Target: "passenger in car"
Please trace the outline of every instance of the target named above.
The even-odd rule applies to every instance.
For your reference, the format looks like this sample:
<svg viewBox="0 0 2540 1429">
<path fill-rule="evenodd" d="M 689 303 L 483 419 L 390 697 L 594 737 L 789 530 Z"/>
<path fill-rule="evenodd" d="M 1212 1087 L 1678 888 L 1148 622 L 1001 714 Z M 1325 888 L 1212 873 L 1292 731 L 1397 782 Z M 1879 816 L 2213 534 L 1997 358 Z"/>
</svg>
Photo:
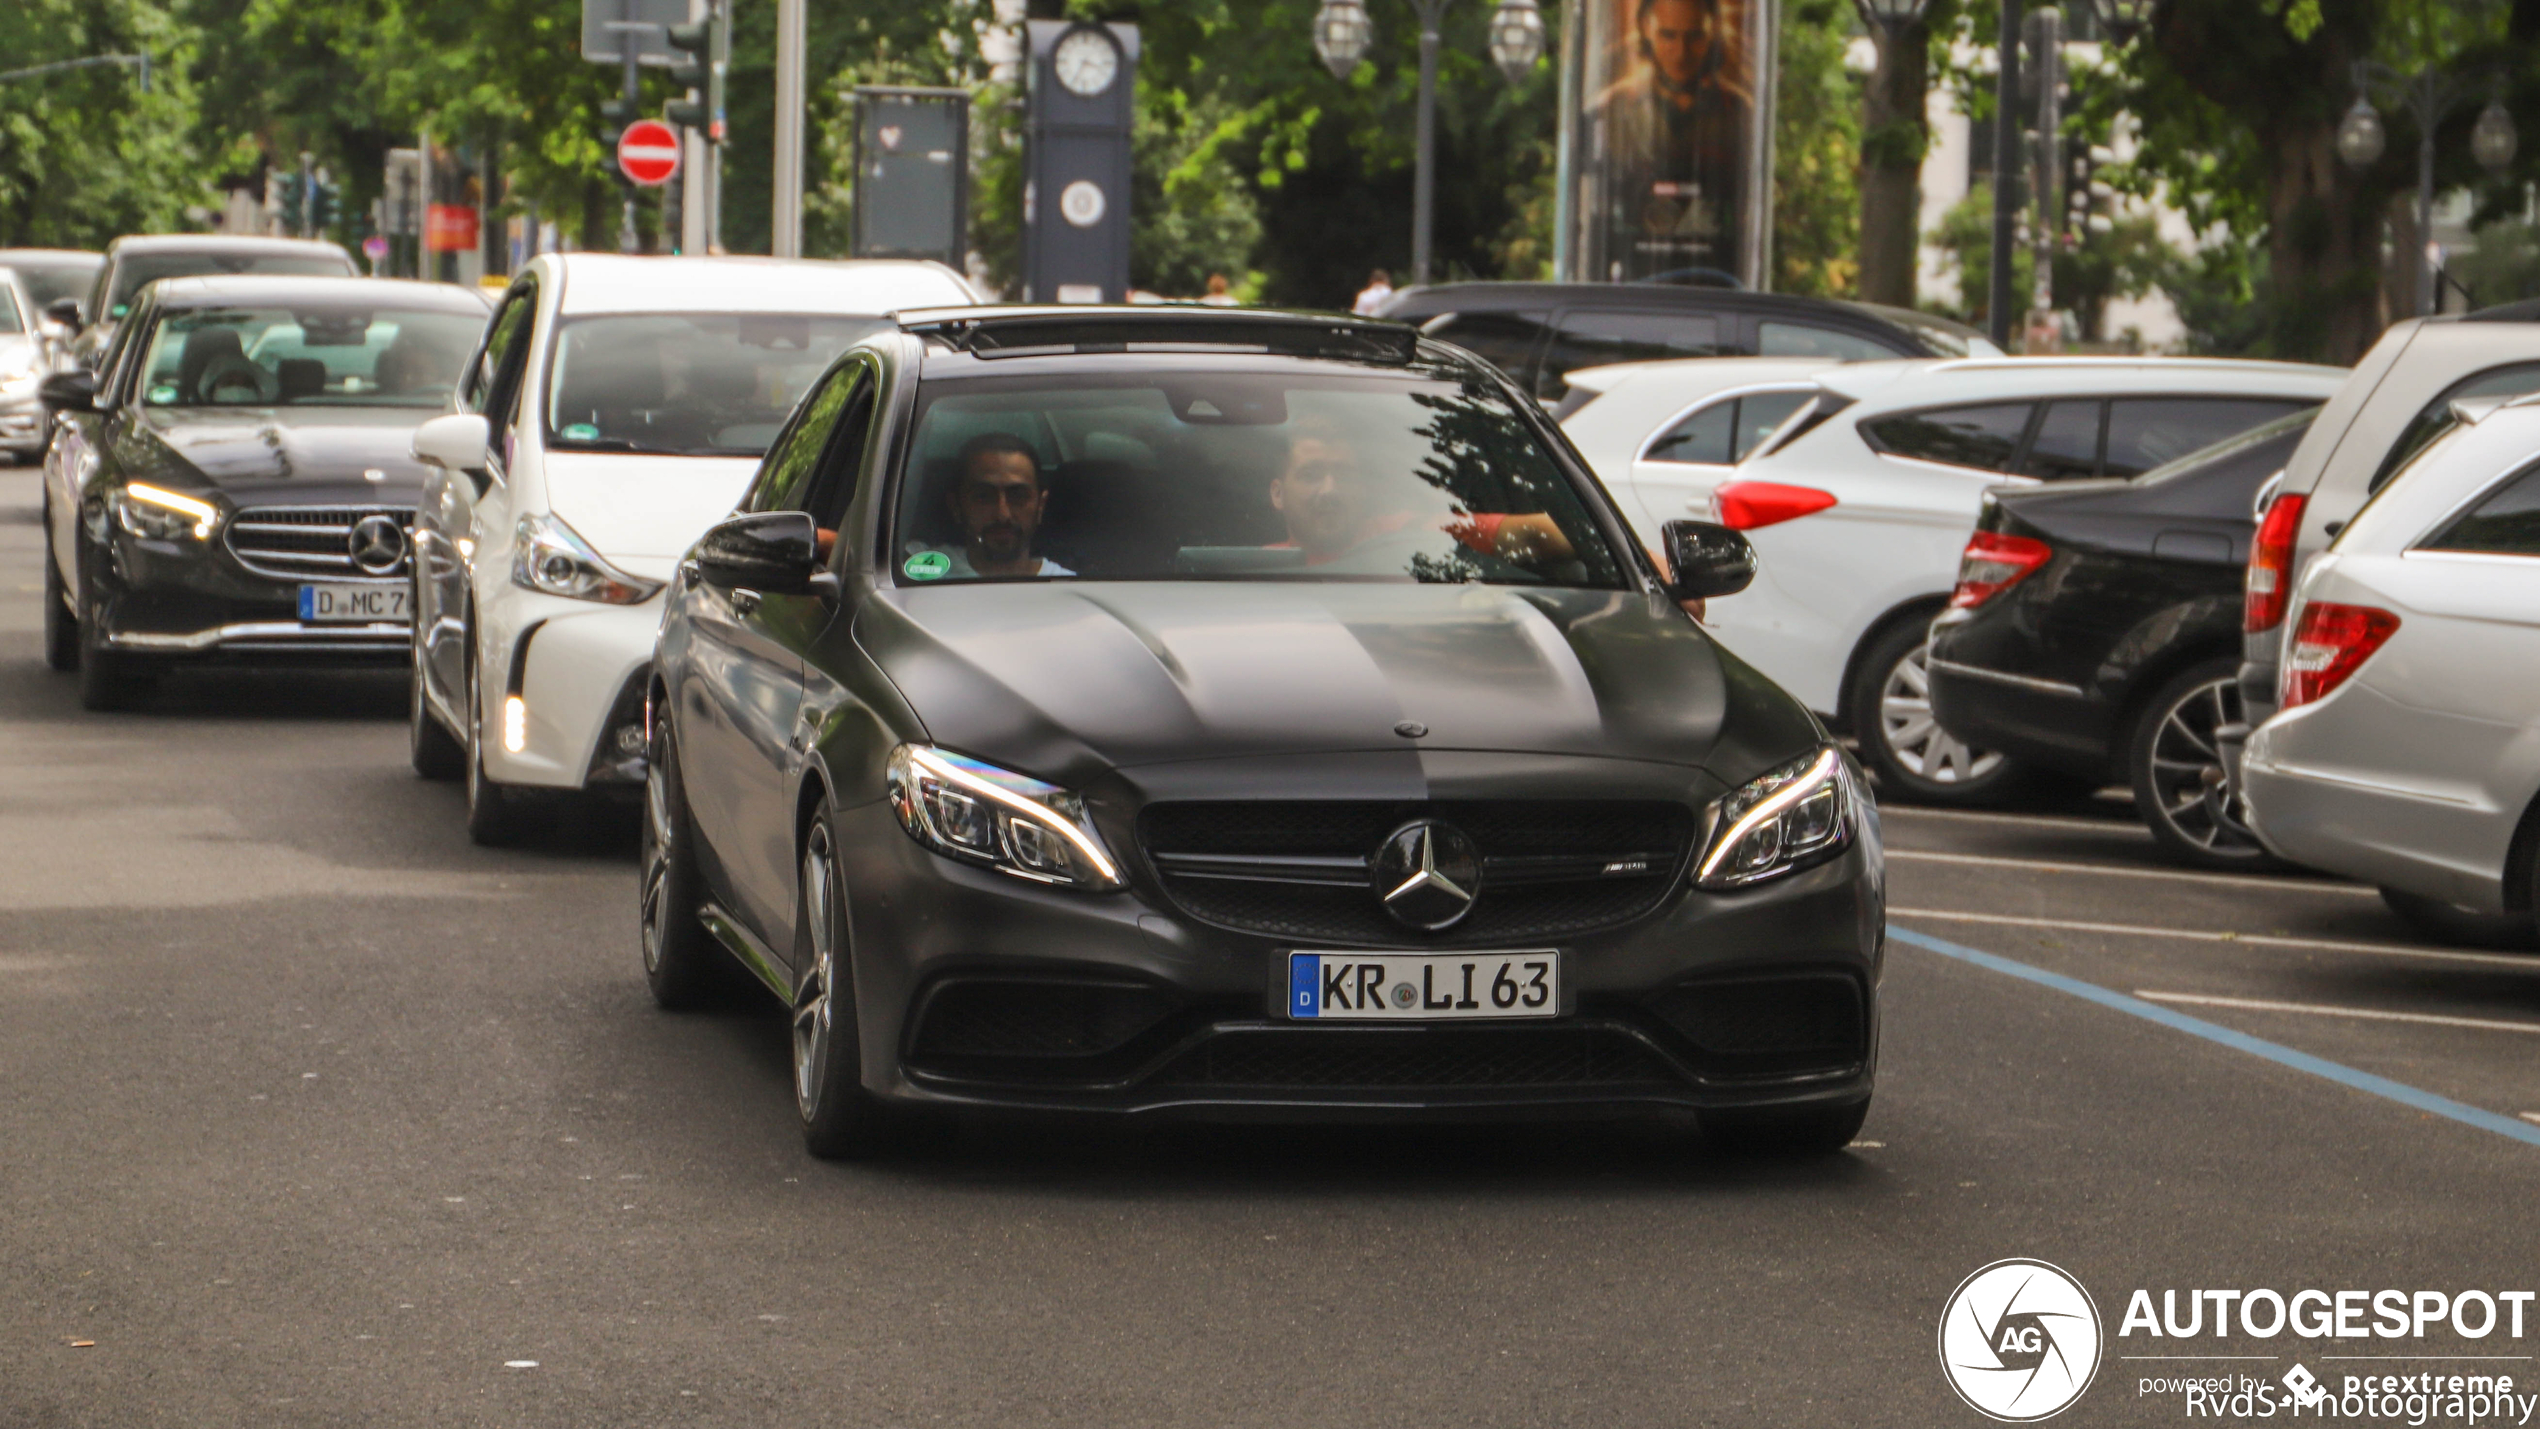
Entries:
<svg viewBox="0 0 2540 1429">
<path fill-rule="evenodd" d="M 1308 566 L 1329 564 L 1391 538 L 1403 538 L 1394 544 L 1416 544 L 1426 531 L 1441 531 L 1476 553 L 1524 563 L 1570 559 L 1576 550 L 1549 514 L 1470 513 L 1449 505 L 1433 490 L 1411 479 L 1380 480 L 1369 471 L 1351 440 L 1332 423 L 1305 422 L 1292 437 L 1288 459 L 1271 486 L 1271 503 L 1287 521 L 1289 540 L 1272 544 L 1272 549 L 1302 549 Z M 1425 522 L 1419 508 L 1424 500 L 1439 509 Z"/>
<path fill-rule="evenodd" d="M 1030 444 L 1012 434 L 993 432 L 974 437 L 962 447 L 957 461 L 958 479 L 948 497 L 951 513 L 967 538 L 959 548 L 934 548 L 913 542 L 909 554 L 938 549 L 950 562 L 940 576 L 951 578 L 1069 576 L 1075 572 L 1033 552 L 1045 510 L 1046 491 L 1037 455 Z"/>
</svg>

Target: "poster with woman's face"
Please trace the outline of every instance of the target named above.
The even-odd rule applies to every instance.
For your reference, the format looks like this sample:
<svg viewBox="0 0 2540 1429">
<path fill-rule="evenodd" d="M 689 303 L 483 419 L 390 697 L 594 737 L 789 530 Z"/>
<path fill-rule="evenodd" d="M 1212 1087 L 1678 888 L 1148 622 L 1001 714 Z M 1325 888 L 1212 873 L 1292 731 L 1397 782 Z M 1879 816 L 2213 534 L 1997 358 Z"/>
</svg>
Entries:
<svg viewBox="0 0 2540 1429">
<path fill-rule="evenodd" d="M 1577 184 L 1576 276 L 1587 280 L 1635 281 L 1706 269 L 1736 276 L 1744 272 L 1748 178 L 1755 138 L 1755 0 L 1578 0 L 1581 114 L 1573 130 Z"/>
</svg>

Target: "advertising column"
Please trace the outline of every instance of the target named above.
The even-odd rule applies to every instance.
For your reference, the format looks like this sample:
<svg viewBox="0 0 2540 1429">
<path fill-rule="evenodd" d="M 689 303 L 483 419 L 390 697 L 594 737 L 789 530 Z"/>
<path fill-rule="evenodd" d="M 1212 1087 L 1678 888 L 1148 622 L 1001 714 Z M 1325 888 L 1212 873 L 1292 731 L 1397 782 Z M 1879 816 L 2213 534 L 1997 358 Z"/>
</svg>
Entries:
<svg viewBox="0 0 2540 1429">
<path fill-rule="evenodd" d="M 1581 106 L 1566 125 L 1570 192 L 1564 194 L 1571 278 L 1588 281 L 1731 280 L 1760 287 L 1769 192 L 1770 0 L 1573 0 L 1574 41 L 1565 45 L 1566 90 Z"/>
</svg>

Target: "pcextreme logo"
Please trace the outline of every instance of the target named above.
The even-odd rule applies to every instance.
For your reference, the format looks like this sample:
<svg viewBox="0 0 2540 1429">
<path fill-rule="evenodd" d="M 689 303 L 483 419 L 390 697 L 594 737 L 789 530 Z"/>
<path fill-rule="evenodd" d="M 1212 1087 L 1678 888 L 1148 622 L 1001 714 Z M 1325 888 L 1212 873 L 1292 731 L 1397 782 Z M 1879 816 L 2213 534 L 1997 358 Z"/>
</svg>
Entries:
<svg viewBox="0 0 2540 1429">
<path fill-rule="evenodd" d="M 1938 1341 L 1941 1363 L 1950 1385 L 1971 1407 L 1994 1420 L 2029 1423 L 2049 1418 L 2075 1403 L 2090 1385 L 2102 1354 L 2101 1322 L 2093 1302 L 2079 1282 L 2059 1268 L 2043 1261 L 2014 1258 L 1986 1265 L 1961 1282 L 1944 1307 Z"/>
</svg>

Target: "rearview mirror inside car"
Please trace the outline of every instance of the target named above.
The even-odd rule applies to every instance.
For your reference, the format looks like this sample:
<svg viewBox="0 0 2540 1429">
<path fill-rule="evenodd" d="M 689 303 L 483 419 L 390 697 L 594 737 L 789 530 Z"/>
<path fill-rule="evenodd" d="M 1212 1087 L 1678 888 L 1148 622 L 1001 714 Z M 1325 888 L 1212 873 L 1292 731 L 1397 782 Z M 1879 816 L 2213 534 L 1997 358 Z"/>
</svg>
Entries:
<svg viewBox="0 0 2540 1429">
<path fill-rule="evenodd" d="M 763 593 L 802 594 L 834 581 L 822 568 L 818 530 L 808 513 L 779 511 L 736 515 L 709 530 L 692 555 L 703 582 L 721 589 L 745 589 Z"/>
<path fill-rule="evenodd" d="M 411 446 L 413 457 L 423 463 L 453 471 L 464 472 L 480 469 L 486 465 L 490 431 L 486 417 L 471 413 L 442 415 L 424 423 L 415 430 Z"/>
<path fill-rule="evenodd" d="M 1748 588 L 1756 572 L 1756 555 L 1744 535 L 1718 523 L 1692 520 L 1668 521 L 1663 529 L 1664 549 L 1670 567 L 1669 592 L 1679 600 L 1705 599 L 1733 594 Z"/>
</svg>

